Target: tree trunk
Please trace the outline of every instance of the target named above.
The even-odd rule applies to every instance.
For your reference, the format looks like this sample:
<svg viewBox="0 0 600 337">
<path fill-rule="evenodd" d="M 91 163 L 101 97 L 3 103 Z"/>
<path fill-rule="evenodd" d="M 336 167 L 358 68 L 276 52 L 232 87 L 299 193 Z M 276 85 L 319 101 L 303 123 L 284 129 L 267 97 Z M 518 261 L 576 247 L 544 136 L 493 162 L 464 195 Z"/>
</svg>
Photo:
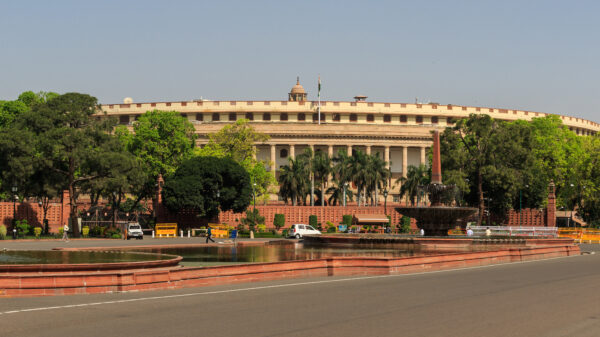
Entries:
<svg viewBox="0 0 600 337">
<path fill-rule="evenodd" d="M 77 218 L 76 209 L 76 202 L 74 186 L 74 173 L 75 175 L 74 159 L 71 157 L 69 160 L 69 172 L 68 181 L 70 209 L 70 220 L 69 227 L 72 228 L 73 233 L 73 237 L 78 238 L 79 236 L 79 230 L 76 218 Z"/>
<path fill-rule="evenodd" d="M 311 173 L 311 187 L 310 204 L 312 206 L 314 206 L 314 175 L 315 174 Z"/>
<path fill-rule="evenodd" d="M 322 178 L 321 185 L 321 206 L 324 207 L 324 185 L 325 183 L 323 179 Z"/>
<path fill-rule="evenodd" d="M 483 193 L 482 182 L 483 178 L 480 170 L 478 170 L 478 183 L 479 203 L 479 209 L 478 226 L 481 226 L 484 214 L 485 207 Z"/>
</svg>

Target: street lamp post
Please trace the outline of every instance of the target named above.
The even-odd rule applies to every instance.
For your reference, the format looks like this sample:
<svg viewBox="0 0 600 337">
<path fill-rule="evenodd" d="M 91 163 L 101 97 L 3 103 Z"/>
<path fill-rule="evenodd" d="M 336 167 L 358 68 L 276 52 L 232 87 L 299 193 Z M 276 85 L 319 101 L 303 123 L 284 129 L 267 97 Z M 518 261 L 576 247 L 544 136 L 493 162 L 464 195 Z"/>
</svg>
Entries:
<svg viewBox="0 0 600 337">
<path fill-rule="evenodd" d="M 343 206 L 346 207 L 346 191 L 348 184 L 346 181 L 343 185 Z"/>
<path fill-rule="evenodd" d="M 252 187 L 253 197 L 253 217 L 255 217 L 256 211 L 255 213 L 256 200 L 255 195 L 255 191 L 256 183 L 253 183 Z"/>
<path fill-rule="evenodd" d="M 387 200 L 388 192 L 386 188 L 383 193 L 384 195 L 384 212 L 387 216 Z"/>
<path fill-rule="evenodd" d="M 12 222 L 13 238 L 15 238 L 16 230 L 16 202 L 18 198 L 18 197 L 16 194 L 18 190 L 16 186 L 14 186 L 12 187 L 13 197 L 13 217 Z"/>
<path fill-rule="evenodd" d="M 570 213 L 569 224 L 568 222 L 568 227 L 570 227 L 570 222 L 572 221 L 573 213 L 574 203 L 571 207 Z M 571 183 L 570 186 L 572 189 L 574 186 L 574 184 Z"/>
</svg>

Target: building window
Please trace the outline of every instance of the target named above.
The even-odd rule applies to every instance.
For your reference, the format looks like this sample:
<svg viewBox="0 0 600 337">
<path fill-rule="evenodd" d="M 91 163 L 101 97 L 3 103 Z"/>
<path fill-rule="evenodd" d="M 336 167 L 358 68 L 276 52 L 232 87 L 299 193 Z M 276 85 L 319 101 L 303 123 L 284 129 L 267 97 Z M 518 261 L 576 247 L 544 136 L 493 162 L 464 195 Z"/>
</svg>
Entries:
<svg viewBox="0 0 600 337">
<path fill-rule="evenodd" d="M 374 122 L 374 115 L 372 114 L 368 114 L 366 120 L 367 118 L 367 122 Z"/>
<path fill-rule="evenodd" d="M 333 113 L 332 119 L 333 121 L 338 122 L 339 122 L 341 118 L 339 113 L 335 113 L 334 115 Z"/>
<path fill-rule="evenodd" d="M 248 112 L 248 113 L 245 114 L 245 119 L 252 121 L 254 120 L 253 113 Z"/>
<path fill-rule="evenodd" d="M 203 121 L 203 114 L 199 113 L 197 113 L 196 116 L 196 121 Z"/>
<path fill-rule="evenodd" d="M 391 115 L 387 114 L 385 116 L 384 114 L 383 121 L 386 123 L 390 123 L 391 121 Z"/>
<path fill-rule="evenodd" d="M 432 118 L 431 116 L 431 123 L 434 124 L 438 124 L 438 118 L 437 116 L 433 116 Z"/>
<path fill-rule="evenodd" d="M 453 117 L 448 117 L 447 120 L 447 125 L 454 125 L 455 123 L 455 121 Z"/>
<path fill-rule="evenodd" d="M 306 119 L 306 117 L 304 113 L 299 113 L 298 116 L 298 121 L 305 121 Z"/>
<path fill-rule="evenodd" d="M 181 113 L 180 116 L 186 119 L 187 119 L 187 114 L 183 113 Z"/>
<path fill-rule="evenodd" d="M 123 125 L 127 125 L 129 122 L 129 116 L 127 115 L 123 115 L 119 116 L 119 124 Z"/>
<path fill-rule="evenodd" d="M 263 116 L 263 121 L 270 121 L 271 119 L 271 114 L 269 113 L 264 113 Z"/>
<path fill-rule="evenodd" d="M 313 114 L 312 118 L 313 122 L 318 122 L 319 118 L 319 114 L 317 113 L 313 113 Z M 321 113 L 320 116 L 321 121 L 324 122 L 325 120 L 325 114 L 323 113 Z"/>
<path fill-rule="evenodd" d="M 418 124 L 422 124 L 423 122 L 423 117 L 421 116 L 416 116 L 416 123 Z"/>
<path fill-rule="evenodd" d="M 357 115 L 353 113 L 354 114 L 350 114 L 349 118 L 350 122 L 356 122 L 357 120 Z"/>
<path fill-rule="evenodd" d="M 220 115 L 217 113 L 213 113 L 212 116 L 212 121 L 219 121 L 220 119 Z"/>
<path fill-rule="evenodd" d="M 229 116 L 229 121 L 236 121 L 237 117 L 236 113 L 230 113 Z"/>
<path fill-rule="evenodd" d="M 407 123 L 407 116 L 405 115 L 400 115 L 400 122 L 403 123 Z"/>
<path fill-rule="evenodd" d="M 280 158 L 287 158 L 288 156 L 288 150 L 286 149 L 281 149 L 280 152 Z"/>
<path fill-rule="evenodd" d="M 288 121 L 288 114 L 286 113 L 281 113 L 280 116 L 280 121 Z"/>
<path fill-rule="evenodd" d="M 400 202 L 400 198 L 399 195 L 393 195 L 393 202 L 396 203 Z"/>
</svg>

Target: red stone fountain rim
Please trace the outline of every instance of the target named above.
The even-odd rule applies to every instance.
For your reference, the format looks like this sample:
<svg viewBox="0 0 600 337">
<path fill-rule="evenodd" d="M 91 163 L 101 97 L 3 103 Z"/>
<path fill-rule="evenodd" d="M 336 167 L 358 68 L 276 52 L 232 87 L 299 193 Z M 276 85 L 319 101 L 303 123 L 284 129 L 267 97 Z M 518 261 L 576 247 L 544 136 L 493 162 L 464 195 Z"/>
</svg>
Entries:
<svg viewBox="0 0 600 337">
<path fill-rule="evenodd" d="M 74 264 L 12 264 L 0 265 L 0 273 L 5 272 L 60 272 L 93 271 L 127 270 L 136 269 L 141 269 L 160 268 L 177 266 L 182 259 L 181 256 L 166 254 L 159 254 L 163 256 L 170 256 L 173 258 L 162 260 L 139 261 L 121 262 Z M 150 253 L 136 252 L 136 254 L 156 255 L 158 254 Z"/>
</svg>

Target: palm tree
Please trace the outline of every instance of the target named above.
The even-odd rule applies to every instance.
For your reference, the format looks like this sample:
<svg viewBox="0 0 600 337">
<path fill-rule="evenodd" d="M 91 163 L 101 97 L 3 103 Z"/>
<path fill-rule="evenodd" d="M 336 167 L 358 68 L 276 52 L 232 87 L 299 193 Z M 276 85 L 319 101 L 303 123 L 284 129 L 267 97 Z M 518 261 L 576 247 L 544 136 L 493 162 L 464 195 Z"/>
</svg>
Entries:
<svg viewBox="0 0 600 337">
<path fill-rule="evenodd" d="M 350 159 L 349 165 L 350 167 L 350 174 L 351 180 L 357 187 L 357 201 L 359 207 L 362 199 L 363 201 L 363 205 L 366 205 L 366 195 L 367 185 L 369 178 L 369 172 L 367 155 L 361 151 L 357 151 Z"/>
<path fill-rule="evenodd" d="M 313 175 L 315 179 L 319 181 L 320 189 L 320 196 L 321 206 L 324 207 L 325 195 L 325 184 L 327 181 L 332 170 L 330 157 L 326 154 L 320 151 L 317 151 L 314 156 L 312 161 Z"/>
<path fill-rule="evenodd" d="M 334 179 L 334 185 L 328 188 L 326 193 L 330 195 L 328 200 L 328 204 L 333 206 L 338 205 L 343 206 L 344 202 L 344 183 L 340 183 L 338 180 Z M 350 189 L 346 189 L 345 194 L 347 200 L 352 201 L 353 199 L 353 193 Z"/>
<path fill-rule="evenodd" d="M 406 195 L 407 201 L 410 200 L 412 206 L 414 206 L 418 191 L 419 187 L 425 185 L 429 183 L 429 179 L 427 173 L 428 169 L 423 163 L 417 167 L 412 165 L 408 166 L 407 175 L 399 180 L 397 181 L 401 183 L 400 198 Z"/>
<path fill-rule="evenodd" d="M 330 187 L 327 191 L 327 193 L 331 194 L 330 200 L 330 204 L 332 204 L 332 200 L 342 206 L 344 205 L 344 187 L 352 181 L 352 157 L 348 155 L 345 150 L 339 150 L 337 156 L 332 159 L 334 165 L 332 168 L 333 179 L 335 187 Z M 350 190 L 346 189 L 346 196 L 352 200 L 353 193 Z"/>
<path fill-rule="evenodd" d="M 367 186 L 369 191 L 369 195 L 371 195 L 371 204 L 378 205 L 378 201 L 379 191 L 387 186 L 387 182 L 390 176 L 389 172 L 390 172 L 387 168 L 387 164 L 384 160 L 380 158 L 378 154 L 372 155 L 367 155 L 367 172 L 366 176 L 367 180 Z"/>
<path fill-rule="evenodd" d="M 289 198 L 292 202 L 293 206 L 296 206 L 298 200 L 306 195 L 307 187 L 307 173 L 304 161 L 302 158 L 298 159 L 288 158 L 288 165 L 282 166 L 278 180 L 280 187 L 279 195 L 284 199 L 286 203 Z"/>
<path fill-rule="evenodd" d="M 306 171 L 306 175 L 310 178 L 310 205 L 314 207 L 314 172 L 313 165 L 314 153 L 311 147 L 305 149 L 303 153 L 299 155 L 297 159 L 304 163 L 304 170 Z"/>
</svg>

